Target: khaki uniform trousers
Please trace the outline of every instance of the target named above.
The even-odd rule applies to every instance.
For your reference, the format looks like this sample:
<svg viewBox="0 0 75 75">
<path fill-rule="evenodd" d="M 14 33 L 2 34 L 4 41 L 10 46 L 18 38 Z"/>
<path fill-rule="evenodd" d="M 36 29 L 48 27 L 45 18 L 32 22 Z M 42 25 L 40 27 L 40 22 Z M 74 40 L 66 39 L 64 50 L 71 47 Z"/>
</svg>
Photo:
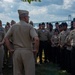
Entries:
<svg viewBox="0 0 75 75">
<path fill-rule="evenodd" d="M 13 57 L 13 75 L 23 75 L 23 71 L 24 71 L 24 75 L 35 75 L 35 63 L 34 56 L 32 51 L 20 48 L 18 50 L 17 48 L 14 52 Z"/>
<path fill-rule="evenodd" d="M 3 46 L 4 45 L 0 46 L 0 75 L 2 72 L 3 63 L 4 55 L 4 50 Z"/>
</svg>

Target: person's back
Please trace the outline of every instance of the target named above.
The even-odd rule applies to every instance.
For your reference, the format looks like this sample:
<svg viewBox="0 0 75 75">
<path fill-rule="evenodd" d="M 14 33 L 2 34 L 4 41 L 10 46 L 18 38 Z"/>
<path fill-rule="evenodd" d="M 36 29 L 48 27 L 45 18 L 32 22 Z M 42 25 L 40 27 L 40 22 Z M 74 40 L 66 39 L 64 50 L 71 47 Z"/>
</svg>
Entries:
<svg viewBox="0 0 75 75">
<path fill-rule="evenodd" d="M 30 36 L 30 30 L 34 29 L 33 28 L 32 26 L 23 21 L 20 21 L 20 22 L 16 24 L 12 27 L 13 31 L 12 29 L 13 36 L 13 40 L 14 38 L 13 43 L 15 48 L 31 48 L 32 46 L 32 38 Z"/>
<path fill-rule="evenodd" d="M 18 10 L 19 14 L 19 16 L 20 22 L 15 24 L 8 30 L 7 34 L 6 34 L 4 39 L 7 46 L 10 52 L 12 53 L 13 50 L 14 52 L 13 59 L 13 71 L 14 73 L 12 74 L 17 75 L 22 75 L 23 72 L 22 71 L 23 67 L 25 71 L 25 75 L 35 75 L 35 64 L 33 52 L 35 52 L 36 53 L 38 49 L 39 45 L 39 39 L 37 34 L 34 28 L 29 24 L 29 20 L 28 11 L 24 10 Z M 12 40 L 14 47 L 14 51 L 12 48 L 10 45 L 9 39 L 11 38 L 12 35 Z M 34 43 L 35 43 L 34 47 L 36 51 L 32 50 L 32 39 L 34 39 Z"/>
</svg>

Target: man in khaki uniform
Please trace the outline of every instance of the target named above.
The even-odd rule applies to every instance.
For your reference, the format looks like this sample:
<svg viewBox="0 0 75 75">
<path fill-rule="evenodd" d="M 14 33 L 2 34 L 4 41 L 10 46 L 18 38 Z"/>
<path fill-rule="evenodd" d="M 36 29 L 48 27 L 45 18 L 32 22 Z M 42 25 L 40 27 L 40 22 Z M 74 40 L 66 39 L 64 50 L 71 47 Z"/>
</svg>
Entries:
<svg viewBox="0 0 75 75">
<path fill-rule="evenodd" d="M 71 47 L 72 45 L 71 56 L 71 75 L 75 75 L 75 17 L 73 20 L 73 31 L 72 29 L 69 35 L 68 41 L 70 44 Z"/>
<path fill-rule="evenodd" d="M 34 53 L 36 53 L 38 49 L 39 41 L 38 35 L 37 34 L 35 30 L 29 23 L 29 15 L 28 17 L 29 13 L 29 12 L 25 10 L 18 10 L 20 22 L 19 22 L 15 24 L 8 30 L 7 34 L 6 34 L 4 39 L 6 44 L 8 48 L 11 53 L 14 51 L 14 52 L 13 57 L 13 74 L 16 75 L 22 75 L 23 67 L 24 69 L 25 75 L 35 75 L 35 66 Z M 12 35 L 12 40 L 14 41 L 12 41 L 14 46 L 14 50 L 13 50 L 11 46 L 10 45 L 9 39 Z M 35 50 L 32 50 L 32 39 L 34 38 L 35 45 L 34 46 Z"/>
<path fill-rule="evenodd" d="M 48 42 L 50 35 L 49 37 L 49 32 L 46 28 L 45 30 L 45 23 L 42 23 L 42 28 L 38 30 L 38 34 L 40 42 L 39 47 L 39 51 L 40 63 L 41 65 L 43 62 L 42 57 L 42 53 L 44 49 L 44 54 L 45 58 L 44 63 L 47 63 L 48 55 Z"/>
<path fill-rule="evenodd" d="M 47 29 L 48 29 L 50 37 L 48 43 L 48 56 L 49 62 L 52 62 L 53 60 L 52 50 L 52 46 L 50 45 L 52 45 L 51 40 L 52 35 L 53 37 L 54 31 L 52 23 L 49 23 L 49 25 Z"/>
<path fill-rule="evenodd" d="M 4 55 L 4 51 L 2 41 L 4 37 L 4 28 L 2 26 L 2 21 L 0 19 L 0 75 L 4 75 L 2 73 L 3 61 Z"/>
<path fill-rule="evenodd" d="M 60 61 L 61 69 L 66 69 L 66 47 L 65 40 L 69 33 L 69 31 L 67 29 L 67 24 L 66 23 L 62 23 L 62 29 L 63 29 L 59 34 L 59 41 L 61 53 L 60 57 L 61 57 Z"/>
<path fill-rule="evenodd" d="M 59 54 L 60 56 L 59 44 L 59 39 L 58 35 L 59 33 L 58 29 L 55 29 L 54 31 L 54 35 L 52 35 L 51 40 L 52 46 L 51 44 L 52 48 L 52 62 L 55 63 L 59 64 L 59 58 L 60 60 L 59 56 L 60 58 Z"/>
</svg>

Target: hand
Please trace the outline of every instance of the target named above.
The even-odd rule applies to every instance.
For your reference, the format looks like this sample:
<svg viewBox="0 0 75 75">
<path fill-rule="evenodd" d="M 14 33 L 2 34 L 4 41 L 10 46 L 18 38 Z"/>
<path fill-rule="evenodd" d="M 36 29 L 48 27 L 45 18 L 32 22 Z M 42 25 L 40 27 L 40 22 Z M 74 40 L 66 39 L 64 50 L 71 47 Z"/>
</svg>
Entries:
<svg viewBox="0 0 75 75">
<path fill-rule="evenodd" d="M 34 55 L 38 53 L 38 50 L 33 50 Z"/>
<path fill-rule="evenodd" d="M 64 46 L 60 45 L 60 49 L 61 48 Z"/>
<path fill-rule="evenodd" d="M 2 46 L 2 44 L 4 43 L 0 42 L 0 46 Z"/>
<path fill-rule="evenodd" d="M 9 50 L 10 53 L 13 54 L 14 53 L 14 49 Z"/>
</svg>

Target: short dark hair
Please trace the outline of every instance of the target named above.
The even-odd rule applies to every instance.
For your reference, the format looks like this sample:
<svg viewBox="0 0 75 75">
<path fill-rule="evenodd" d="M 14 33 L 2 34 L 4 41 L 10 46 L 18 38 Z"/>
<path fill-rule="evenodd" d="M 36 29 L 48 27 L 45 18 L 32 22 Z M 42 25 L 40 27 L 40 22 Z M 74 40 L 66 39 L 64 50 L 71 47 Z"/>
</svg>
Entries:
<svg viewBox="0 0 75 75">
<path fill-rule="evenodd" d="M 60 23 L 59 28 L 63 27 L 63 24 L 61 24 Z"/>
<path fill-rule="evenodd" d="M 50 24 L 48 22 L 45 24 Z"/>
<path fill-rule="evenodd" d="M 43 23 L 42 21 L 42 25 L 45 25 L 44 21 Z"/>
<path fill-rule="evenodd" d="M 1 19 L 0 22 L 1 23 L 2 23 Z"/>
<path fill-rule="evenodd" d="M 62 23 L 62 25 L 67 27 L 68 26 L 66 22 L 64 23 Z"/>
<path fill-rule="evenodd" d="M 55 24 L 59 24 L 57 21 Z"/>
<path fill-rule="evenodd" d="M 75 22 L 75 18 L 73 18 L 73 22 Z"/>
<path fill-rule="evenodd" d="M 53 27 L 52 23 L 49 23 L 49 26 Z"/>
<path fill-rule="evenodd" d="M 55 29 L 54 32 L 58 32 L 59 33 L 58 29 Z"/>
<path fill-rule="evenodd" d="M 39 26 L 41 26 L 41 23 L 39 23 Z"/>
</svg>

